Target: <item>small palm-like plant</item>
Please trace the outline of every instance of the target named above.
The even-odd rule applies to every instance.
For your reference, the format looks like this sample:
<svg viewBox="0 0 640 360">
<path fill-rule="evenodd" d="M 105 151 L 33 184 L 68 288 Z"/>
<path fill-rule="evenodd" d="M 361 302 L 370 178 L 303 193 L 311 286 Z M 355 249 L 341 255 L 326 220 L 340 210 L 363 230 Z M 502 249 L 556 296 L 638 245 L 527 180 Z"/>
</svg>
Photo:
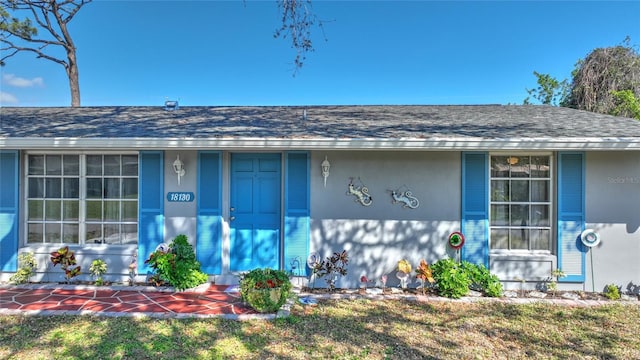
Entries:
<svg viewBox="0 0 640 360">
<path fill-rule="evenodd" d="M 104 282 L 103 275 L 106 274 L 107 270 L 107 265 L 105 261 L 100 259 L 95 259 L 92 263 L 89 269 L 90 272 L 95 279 L 95 284 L 100 286 L 104 284 Z"/>
<path fill-rule="evenodd" d="M 552 271 L 551 272 L 551 280 L 550 280 L 548 285 L 548 289 L 552 291 L 554 297 L 556 296 L 557 288 L 557 284 L 560 278 L 564 277 L 566 276 L 564 272 L 560 269 L 556 269 Z"/>
</svg>

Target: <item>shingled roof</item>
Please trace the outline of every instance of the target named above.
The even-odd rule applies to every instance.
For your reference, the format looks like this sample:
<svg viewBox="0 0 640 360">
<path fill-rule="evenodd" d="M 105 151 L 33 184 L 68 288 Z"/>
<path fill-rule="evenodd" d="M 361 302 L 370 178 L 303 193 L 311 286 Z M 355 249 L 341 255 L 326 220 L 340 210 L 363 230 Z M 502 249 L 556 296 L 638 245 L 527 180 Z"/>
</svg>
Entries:
<svg viewBox="0 0 640 360">
<path fill-rule="evenodd" d="M 462 106 L 383 105 L 377 106 L 315 106 L 303 107 L 273 106 L 247 107 L 180 107 L 175 110 L 167 110 L 163 107 L 124 107 L 34 108 L 8 107 L 0 108 L 0 149 L 65 148 L 183 148 L 216 149 L 266 148 L 279 149 L 360 149 L 412 150 L 563 149 L 640 150 L 640 121 L 560 107 L 524 105 L 478 105 Z"/>
</svg>

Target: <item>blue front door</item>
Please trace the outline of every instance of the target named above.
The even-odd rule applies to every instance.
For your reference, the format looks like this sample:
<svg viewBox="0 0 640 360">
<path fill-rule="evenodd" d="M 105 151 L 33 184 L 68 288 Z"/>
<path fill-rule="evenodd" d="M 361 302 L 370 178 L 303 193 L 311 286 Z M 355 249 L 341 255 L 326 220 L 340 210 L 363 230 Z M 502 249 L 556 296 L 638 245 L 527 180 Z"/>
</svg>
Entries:
<svg viewBox="0 0 640 360">
<path fill-rule="evenodd" d="M 231 154 L 230 214 L 230 271 L 245 271 L 257 268 L 279 268 L 281 212 L 281 154 Z"/>
</svg>

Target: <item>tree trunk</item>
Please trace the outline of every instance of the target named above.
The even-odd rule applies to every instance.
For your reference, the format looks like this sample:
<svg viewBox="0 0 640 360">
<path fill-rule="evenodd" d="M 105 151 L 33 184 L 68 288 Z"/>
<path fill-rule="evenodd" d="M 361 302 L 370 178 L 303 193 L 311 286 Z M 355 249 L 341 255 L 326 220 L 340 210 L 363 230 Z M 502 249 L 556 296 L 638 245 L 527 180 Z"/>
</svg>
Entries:
<svg viewBox="0 0 640 360">
<path fill-rule="evenodd" d="M 76 54 L 76 48 L 67 27 L 67 22 L 71 20 L 72 15 L 70 15 L 64 20 L 62 14 L 66 12 L 55 0 L 50 3 L 52 7 L 50 11 L 54 14 L 65 42 L 62 44 L 65 49 L 67 56 L 67 63 L 65 67 L 69 81 L 71 100 L 71 107 L 81 107 L 80 97 L 79 78 Z M 70 2 L 77 6 L 75 12 L 84 4 L 84 0 L 80 4 L 76 4 L 72 1 Z M 61 6 L 65 6 L 63 2 Z"/>
<path fill-rule="evenodd" d="M 81 107 L 80 94 L 79 79 L 78 68 L 76 60 L 76 55 L 75 48 L 72 48 L 67 51 L 68 65 L 66 69 L 69 81 L 71 100 L 71 107 Z"/>
</svg>

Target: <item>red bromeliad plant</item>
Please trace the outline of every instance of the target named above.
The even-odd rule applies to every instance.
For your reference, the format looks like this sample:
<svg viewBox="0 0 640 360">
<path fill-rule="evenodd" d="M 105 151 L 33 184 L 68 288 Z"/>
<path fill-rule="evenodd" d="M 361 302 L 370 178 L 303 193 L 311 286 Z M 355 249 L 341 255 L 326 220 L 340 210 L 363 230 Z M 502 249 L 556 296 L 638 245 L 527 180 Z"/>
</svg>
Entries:
<svg viewBox="0 0 640 360">
<path fill-rule="evenodd" d="M 69 246 L 61 247 L 58 251 L 51 252 L 51 261 L 54 267 L 59 264 L 60 264 L 65 273 L 65 277 L 67 282 L 72 278 L 79 275 L 81 270 L 81 266 L 71 267 L 77 264 L 74 251 L 69 250 Z"/>
<path fill-rule="evenodd" d="M 268 268 L 262 269 L 254 269 L 247 273 L 242 275 L 240 283 L 245 289 L 254 289 L 258 290 L 263 289 L 269 289 L 278 288 L 284 286 L 289 286 L 290 280 L 287 273 L 281 270 L 277 270 Z"/>
<path fill-rule="evenodd" d="M 240 282 L 240 291 L 242 299 L 258 312 L 275 312 L 283 305 L 289 296 L 292 286 L 288 275 L 285 271 L 267 268 L 261 269 L 259 268 L 242 275 Z"/>
</svg>

